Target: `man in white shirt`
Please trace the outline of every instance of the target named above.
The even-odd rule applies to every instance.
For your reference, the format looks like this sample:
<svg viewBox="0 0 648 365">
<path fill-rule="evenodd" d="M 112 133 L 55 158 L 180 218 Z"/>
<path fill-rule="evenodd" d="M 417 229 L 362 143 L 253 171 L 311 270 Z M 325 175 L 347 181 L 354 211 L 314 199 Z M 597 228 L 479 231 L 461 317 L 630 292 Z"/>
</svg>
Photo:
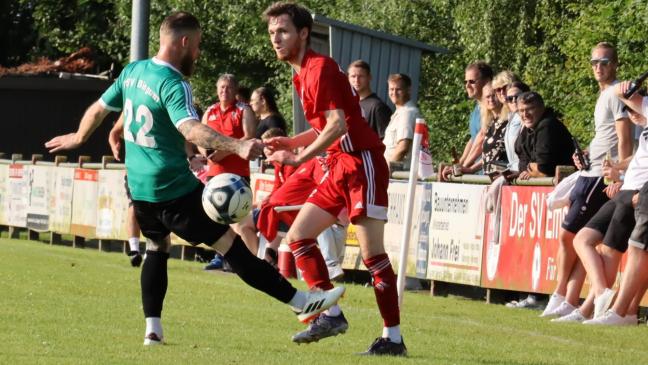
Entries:
<svg viewBox="0 0 648 365">
<path fill-rule="evenodd" d="M 595 214 L 621 187 L 621 182 L 605 185 L 602 175 L 603 161 L 609 152 L 613 160 L 624 160 L 630 157 L 632 153 L 631 123 L 623 109 L 623 104 L 615 94 L 613 85 L 617 84 L 616 75 L 618 60 L 615 48 L 607 42 L 600 42 L 593 48 L 590 61 L 593 74 L 599 85 L 600 93 L 594 110 L 595 135 L 590 144 L 589 150 L 590 168 L 585 170 L 576 157 L 573 161 L 581 171 L 570 197 L 570 208 L 562 224 L 559 235 L 557 282 L 556 288 L 542 316 L 552 316 L 565 317 L 558 321 L 582 321 L 590 317 L 593 307 L 593 297 L 589 298 L 580 308 L 576 308 L 579 302 L 579 297 L 586 273 L 599 272 L 599 267 L 592 267 L 596 262 L 606 261 L 606 265 L 612 267 L 615 262 L 617 250 L 604 244 L 600 246 L 601 254 L 597 252 L 595 247 L 603 238 L 600 231 L 591 230 L 592 236 L 582 246 L 577 257 L 575 248 L 574 238 Z"/>
<path fill-rule="evenodd" d="M 628 246 L 628 252 L 625 269 L 622 278 L 619 293 L 611 309 L 607 311 L 599 318 L 592 320 L 591 324 L 610 325 L 624 325 L 637 324 L 635 312 L 644 293 L 648 282 L 648 183 L 648 134 L 648 130 L 644 129 L 639 138 L 639 146 L 629 165 L 624 177 L 624 189 L 627 184 L 629 188 L 640 189 L 632 198 L 631 204 L 634 208 L 634 217 L 636 222 L 627 242 Z M 646 128 L 646 116 L 648 116 L 648 98 L 635 93 L 628 99 L 622 99 L 624 103 L 631 108 L 631 120 L 641 127 Z M 630 88 L 630 82 L 624 82 L 617 85 L 615 89 L 619 98 Z"/>
<path fill-rule="evenodd" d="M 403 167 L 408 168 L 410 164 L 413 139 L 416 119 L 421 117 L 419 110 L 414 102 L 410 100 L 411 96 L 411 80 L 406 74 L 391 74 L 388 79 L 388 91 L 390 99 L 396 108 L 385 131 L 385 135 L 383 142 L 386 147 L 384 154 L 385 158 L 390 165 L 393 163 L 402 163 Z"/>
</svg>

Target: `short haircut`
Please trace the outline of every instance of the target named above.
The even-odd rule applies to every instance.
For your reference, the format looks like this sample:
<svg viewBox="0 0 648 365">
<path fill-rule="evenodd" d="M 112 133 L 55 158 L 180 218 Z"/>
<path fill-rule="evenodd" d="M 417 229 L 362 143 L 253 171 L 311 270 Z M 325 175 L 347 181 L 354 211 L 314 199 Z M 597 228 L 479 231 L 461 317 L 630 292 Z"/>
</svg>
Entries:
<svg viewBox="0 0 648 365">
<path fill-rule="evenodd" d="M 530 91 L 530 87 L 526 84 L 524 82 L 518 81 L 514 81 L 516 82 L 512 82 L 509 86 L 509 88 L 515 88 L 519 89 L 522 93 L 528 92 Z"/>
<path fill-rule="evenodd" d="M 286 135 L 285 131 L 280 128 L 274 127 L 267 130 L 261 135 L 261 139 L 266 139 L 274 137 L 283 136 L 285 137 Z"/>
<path fill-rule="evenodd" d="M 504 70 L 500 72 L 493 78 L 492 82 L 492 86 L 495 90 L 496 89 L 509 85 L 515 81 L 519 81 L 517 77 L 514 73 L 509 70 Z"/>
<path fill-rule="evenodd" d="M 618 63 L 618 55 L 616 49 L 614 45 L 608 42 L 600 42 L 596 44 L 596 46 L 591 50 L 593 51 L 600 48 L 603 49 L 611 50 L 612 54 L 612 59 L 610 60 L 614 63 Z"/>
<path fill-rule="evenodd" d="M 239 86 L 237 90 L 237 96 L 241 98 L 241 100 L 246 102 L 248 104 L 251 96 L 251 89 L 247 87 Z"/>
<path fill-rule="evenodd" d="M 371 72 L 370 65 L 365 61 L 361 59 L 357 59 L 359 60 L 354 61 L 349 65 L 348 69 L 350 69 L 353 67 L 355 67 L 363 69 L 368 73 L 366 74 L 371 74 Z"/>
<path fill-rule="evenodd" d="M 471 70 L 477 70 L 479 73 L 482 80 L 486 80 L 489 81 L 493 79 L 494 72 L 490 65 L 488 64 L 484 61 L 477 61 L 470 64 L 466 67 L 466 71 Z"/>
<path fill-rule="evenodd" d="M 411 88 L 412 83 L 411 79 L 408 75 L 400 73 L 395 73 L 397 74 L 390 74 L 388 78 L 388 82 L 400 82 L 403 87 L 407 89 Z"/>
<path fill-rule="evenodd" d="M 166 17 L 161 24 L 160 29 L 160 34 L 171 34 L 175 35 L 182 34 L 187 32 L 198 31 L 201 29 L 200 24 L 197 18 L 193 15 L 187 12 L 179 11 L 171 14 Z"/>
<path fill-rule="evenodd" d="M 226 74 L 221 74 L 217 80 L 217 85 L 222 81 L 228 81 L 233 88 L 234 88 L 237 92 L 239 88 L 239 84 L 238 81 L 234 75 L 233 74 L 225 73 Z"/>
<path fill-rule="evenodd" d="M 517 101 L 518 104 L 522 103 L 525 104 L 536 104 L 544 107 L 544 101 L 542 97 L 539 93 L 533 91 L 529 91 L 523 93 L 518 96 Z"/>
<path fill-rule="evenodd" d="M 310 44 L 313 21 L 312 15 L 308 9 L 295 3 L 278 1 L 272 4 L 264 11 L 262 17 L 265 22 L 269 22 L 269 18 L 277 17 L 285 14 L 289 16 L 293 24 L 299 33 L 303 28 L 308 28 L 308 33 L 307 44 Z"/>
</svg>

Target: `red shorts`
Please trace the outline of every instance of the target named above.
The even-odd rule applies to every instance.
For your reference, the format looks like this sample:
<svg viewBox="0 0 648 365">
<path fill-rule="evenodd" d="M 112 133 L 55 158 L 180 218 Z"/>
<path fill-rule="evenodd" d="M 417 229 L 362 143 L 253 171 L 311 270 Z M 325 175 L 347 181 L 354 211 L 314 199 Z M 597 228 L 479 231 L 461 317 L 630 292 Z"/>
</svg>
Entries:
<svg viewBox="0 0 648 365">
<path fill-rule="evenodd" d="M 328 173 L 320 184 L 307 201 L 325 210 L 334 216 L 338 215 L 343 208 L 347 208 L 349 218 L 353 224 L 358 217 L 368 217 L 387 221 L 388 199 L 389 169 L 381 149 L 373 149 L 348 153 L 331 153 L 327 158 Z"/>
<path fill-rule="evenodd" d="M 274 211 L 274 207 L 280 206 L 299 205 L 304 204 L 317 185 L 317 179 L 322 177 L 322 169 L 317 159 L 312 159 L 298 167 L 279 188 L 272 192 L 268 199 L 261 207 L 257 226 L 260 232 L 269 240 L 273 240 L 277 233 L 279 222 L 281 221 L 288 225 L 293 224 L 299 210 L 280 212 Z"/>
</svg>

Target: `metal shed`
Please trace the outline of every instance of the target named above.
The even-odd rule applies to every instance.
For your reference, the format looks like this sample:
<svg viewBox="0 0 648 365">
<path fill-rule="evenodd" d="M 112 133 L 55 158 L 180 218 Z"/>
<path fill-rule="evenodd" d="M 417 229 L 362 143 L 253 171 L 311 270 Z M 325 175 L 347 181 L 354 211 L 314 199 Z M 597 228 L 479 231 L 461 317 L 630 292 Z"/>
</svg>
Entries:
<svg viewBox="0 0 648 365">
<path fill-rule="evenodd" d="M 447 53 L 446 49 L 426 44 L 421 42 L 400 37 L 390 34 L 331 19 L 318 14 L 313 14 L 314 22 L 311 37 L 311 48 L 317 52 L 331 56 L 345 71 L 350 63 L 361 58 L 370 64 L 372 71 L 372 77 L 371 86 L 373 91 L 393 108 L 394 107 L 388 99 L 387 78 L 391 73 L 404 73 L 412 78 L 412 99 L 417 100 L 420 77 L 421 57 L 424 52 L 433 53 Z M 296 134 L 308 128 L 297 93 L 293 89 L 293 128 Z"/>
</svg>

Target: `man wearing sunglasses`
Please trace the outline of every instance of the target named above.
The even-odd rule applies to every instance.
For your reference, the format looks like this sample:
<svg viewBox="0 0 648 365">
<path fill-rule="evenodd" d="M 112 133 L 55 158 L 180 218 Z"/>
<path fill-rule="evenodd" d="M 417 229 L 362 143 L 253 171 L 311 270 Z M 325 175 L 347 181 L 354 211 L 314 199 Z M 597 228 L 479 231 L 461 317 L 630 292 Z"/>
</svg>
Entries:
<svg viewBox="0 0 648 365">
<path fill-rule="evenodd" d="M 481 152 L 484 136 L 481 132 L 480 111 L 479 101 L 481 100 L 483 87 L 492 80 L 494 73 L 490 65 L 483 61 L 476 61 L 467 66 L 465 71 L 464 86 L 469 99 L 475 100 L 475 105 L 469 117 L 469 123 L 470 139 L 466 144 L 459 162 L 460 166 L 470 166 L 474 163 L 474 159 L 469 159 L 468 156 L 481 156 Z M 442 173 L 442 177 L 448 177 L 452 172 L 452 167 L 446 167 Z M 479 151 L 471 153 L 474 149 L 479 149 Z"/>
<path fill-rule="evenodd" d="M 631 156 L 632 148 L 631 124 L 620 100 L 615 94 L 613 85 L 617 84 L 616 75 L 618 60 L 616 50 L 610 43 L 600 42 L 593 48 L 590 61 L 594 78 L 598 81 L 600 92 L 594 111 L 595 135 L 589 146 L 590 169 L 585 169 L 575 155 L 573 163 L 581 170 L 570 197 L 571 204 L 559 233 L 559 240 L 557 286 L 542 316 L 558 316 L 557 321 L 583 321 L 590 317 L 594 308 L 594 295 L 590 296 L 582 306 L 578 309 L 579 295 L 587 272 L 591 276 L 594 271 L 602 271 L 604 267 L 613 267 L 616 255 L 612 246 L 601 245 L 599 254 L 595 247 L 603 238 L 599 231 L 587 228 L 582 230 L 598 210 L 618 192 L 621 186 L 621 182 L 605 185 L 602 175 L 607 153 L 614 159 L 622 161 Z M 589 242 L 578 247 L 578 257 L 574 245 L 574 238 L 578 232 L 581 238 L 578 242 Z M 607 301 L 601 293 L 594 293 L 600 297 L 599 302 Z M 610 296 L 610 292 L 606 292 L 606 296 Z"/>
</svg>

